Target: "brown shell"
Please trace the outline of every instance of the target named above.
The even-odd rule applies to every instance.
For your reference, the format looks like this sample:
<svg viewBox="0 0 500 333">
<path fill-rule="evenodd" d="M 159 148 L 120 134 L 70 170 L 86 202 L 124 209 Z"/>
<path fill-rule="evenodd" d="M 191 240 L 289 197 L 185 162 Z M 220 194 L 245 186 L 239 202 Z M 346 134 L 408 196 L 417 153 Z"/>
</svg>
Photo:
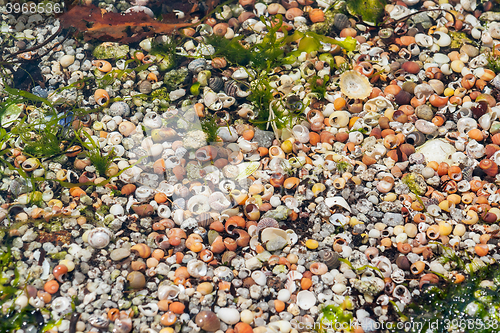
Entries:
<svg viewBox="0 0 500 333">
<path fill-rule="evenodd" d="M 204 228 L 208 228 L 214 221 L 210 214 L 205 212 L 206 213 L 201 213 L 201 214 L 197 216 L 198 225 Z"/>
<path fill-rule="evenodd" d="M 327 251 L 326 251 L 323 257 L 323 262 L 327 265 L 329 269 L 334 269 L 339 267 L 340 265 L 339 256 L 336 252 L 329 250 Z"/>
</svg>

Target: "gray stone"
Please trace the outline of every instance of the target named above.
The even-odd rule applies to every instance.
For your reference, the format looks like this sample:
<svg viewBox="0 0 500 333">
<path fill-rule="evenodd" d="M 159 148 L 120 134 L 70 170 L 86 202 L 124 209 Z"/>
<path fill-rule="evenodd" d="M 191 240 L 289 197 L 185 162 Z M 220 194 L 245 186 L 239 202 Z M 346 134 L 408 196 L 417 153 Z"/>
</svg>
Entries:
<svg viewBox="0 0 500 333">
<path fill-rule="evenodd" d="M 119 261 L 125 258 L 127 258 L 130 254 L 131 253 L 129 249 L 123 248 L 113 250 L 110 254 L 110 258 L 115 261 Z"/>
<path fill-rule="evenodd" d="M 275 137 L 274 133 L 271 131 L 264 131 L 257 128 L 255 131 L 254 137 L 254 141 L 258 143 L 260 147 L 264 147 L 268 148 L 272 146 L 272 143 Z"/>
<path fill-rule="evenodd" d="M 388 226 L 394 227 L 398 225 L 403 225 L 404 221 L 403 217 L 401 214 L 397 213 L 393 213 L 387 212 L 384 216 L 383 220 L 381 221 L 384 223 Z"/>
</svg>

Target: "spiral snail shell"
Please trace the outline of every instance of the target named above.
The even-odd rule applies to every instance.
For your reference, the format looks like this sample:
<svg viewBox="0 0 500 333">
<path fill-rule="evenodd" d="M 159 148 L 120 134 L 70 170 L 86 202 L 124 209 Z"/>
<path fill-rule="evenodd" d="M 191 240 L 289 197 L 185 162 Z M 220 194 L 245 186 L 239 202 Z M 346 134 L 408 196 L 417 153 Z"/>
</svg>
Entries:
<svg viewBox="0 0 500 333">
<path fill-rule="evenodd" d="M 90 245 L 94 248 L 99 249 L 106 247 L 109 243 L 113 235 L 111 231 L 107 228 L 103 227 L 99 227 L 93 229 L 88 232 L 87 236 L 87 240 L 89 244 Z"/>
<path fill-rule="evenodd" d="M 323 262 L 327 265 L 329 269 L 334 269 L 339 267 L 340 265 L 339 256 L 336 252 L 329 250 L 325 252 L 325 253 L 323 256 Z"/>
</svg>

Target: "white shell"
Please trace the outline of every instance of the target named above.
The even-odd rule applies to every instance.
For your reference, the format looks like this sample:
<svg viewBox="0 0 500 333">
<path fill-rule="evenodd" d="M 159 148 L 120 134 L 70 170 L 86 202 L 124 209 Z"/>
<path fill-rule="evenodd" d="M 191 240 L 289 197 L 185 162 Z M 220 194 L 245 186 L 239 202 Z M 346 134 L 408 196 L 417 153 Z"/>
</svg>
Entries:
<svg viewBox="0 0 500 333">
<path fill-rule="evenodd" d="M 158 209 L 158 216 L 162 218 L 170 218 L 171 214 L 171 212 L 170 208 L 166 205 L 159 205 L 157 211 Z"/>
<path fill-rule="evenodd" d="M 188 210 L 192 212 L 192 213 L 199 214 L 210 211 L 209 199 L 207 196 L 203 195 L 195 195 L 189 199 L 187 205 Z"/>
<path fill-rule="evenodd" d="M 239 137 L 235 128 L 231 126 L 229 127 L 225 126 L 227 127 L 220 127 L 217 131 L 217 135 L 225 142 L 236 142 L 238 138 Z"/>
<path fill-rule="evenodd" d="M 144 125 L 149 128 L 153 129 L 160 128 L 162 125 L 162 121 L 160 116 L 155 112 L 149 112 L 144 116 L 143 123 Z"/>
<path fill-rule="evenodd" d="M 288 244 L 293 246 L 294 245 L 298 242 L 298 236 L 293 229 L 288 229 L 287 231 L 286 229 L 287 236 L 288 234 L 288 240 L 289 238 Z"/>
<path fill-rule="evenodd" d="M 351 212 L 350 206 L 348 204 L 344 198 L 337 196 L 336 197 L 332 197 L 328 198 L 325 199 L 325 204 L 330 208 L 336 205 L 340 206 Z"/>
<path fill-rule="evenodd" d="M 477 3 L 476 0 L 461 0 L 460 3 L 465 10 L 469 12 L 473 12 L 476 8 L 477 7 Z"/>
<path fill-rule="evenodd" d="M 58 297 L 54 299 L 53 299 L 51 303 L 52 311 L 53 311 L 60 314 L 66 314 L 70 312 L 71 312 L 71 299 L 68 297 Z"/>
<path fill-rule="evenodd" d="M 316 304 L 317 300 L 315 294 L 309 291 L 305 290 L 303 290 L 297 294 L 297 304 L 300 308 L 304 310 L 308 310 L 314 306 Z"/>
<path fill-rule="evenodd" d="M 117 132 L 112 132 L 108 134 L 107 139 L 107 143 L 111 145 L 116 145 L 120 144 L 123 138 L 123 136 L 121 133 Z"/>
<path fill-rule="evenodd" d="M 233 72 L 232 77 L 235 80 L 240 80 L 248 78 L 249 75 L 248 74 L 245 68 L 240 68 Z"/>
<path fill-rule="evenodd" d="M 279 333 L 277 332 L 283 333 L 287 333 L 291 331 L 292 329 L 291 323 L 287 321 L 283 320 L 278 320 L 280 321 L 270 322 L 267 327 L 269 328 L 267 332 L 270 332 L 275 333 L 273 332 Z"/>
<path fill-rule="evenodd" d="M 169 97 L 171 101 L 174 101 L 181 98 L 186 95 L 186 90 L 184 89 L 178 89 L 174 90 L 169 93 Z"/>
<path fill-rule="evenodd" d="M 208 202 L 211 208 L 215 210 L 220 211 L 224 210 L 230 207 L 231 203 L 229 199 L 221 192 L 216 192 L 212 193 L 209 198 Z"/>
<path fill-rule="evenodd" d="M 202 261 L 195 259 L 193 259 L 188 262 L 187 266 L 187 270 L 189 274 L 193 277 L 198 278 L 206 275 L 207 273 L 207 265 Z"/>
<path fill-rule="evenodd" d="M 262 286 L 266 285 L 267 279 L 266 275 L 261 271 L 253 271 L 251 275 L 252 278 L 255 282 L 257 284 L 261 286 Z"/>
<path fill-rule="evenodd" d="M 309 131 L 305 126 L 301 125 L 295 125 L 292 130 L 294 136 L 298 141 L 302 143 L 306 143 L 309 142 Z"/>
<path fill-rule="evenodd" d="M 144 202 L 154 195 L 155 191 L 155 190 L 150 187 L 146 186 L 141 186 L 137 188 L 134 194 L 136 199 L 140 202 Z"/>
<path fill-rule="evenodd" d="M 436 44 L 440 46 L 441 47 L 446 47 L 450 45 L 451 43 L 451 37 L 447 34 L 441 31 L 437 31 L 434 33 L 439 35 L 439 38 L 434 38 Z"/>
<path fill-rule="evenodd" d="M 280 237 L 284 239 L 288 242 L 290 240 L 286 231 L 278 228 L 266 228 L 262 231 L 261 236 L 261 242 L 265 243 L 266 242 L 274 239 L 278 237 Z"/>
<path fill-rule="evenodd" d="M 286 289 L 282 289 L 278 292 L 277 299 L 282 301 L 284 302 L 288 302 L 291 296 L 291 293 Z"/>
<path fill-rule="evenodd" d="M 456 151 L 455 147 L 454 147 L 446 141 L 442 139 L 435 139 L 425 143 L 425 144 L 417 148 L 417 152 L 424 154 L 427 162 L 434 161 L 439 163 L 444 162 L 451 164 L 451 160 L 450 158 Z"/>
<path fill-rule="evenodd" d="M 169 285 L 171 286 L 165 285 L 163 285 L 158 288 L 158 299 L 160 300 L 175 299 L 184 288 L 181 289 L 181 287 L 174 285 Z"/>
<path fill-rule="evenodd" d="M 147 304 L 138 306 L 139 311 L 146 316 L 151 317 L 155 316 L 157 314 L 159 309 L 157 304 L 153 303 L 149 303 Z"/>
<path fill-rule="evenodd" d="M 90 245 L 94 248 L 100 249 L 106 247 L 109 243 L 113 235 L 111 231 L 107 228 L 103 227 L 99 227 L 93 229 L 88 232 L 87 236 L 87 240 L 89 244 Z"/>
<path fill-rule="evenodd" d="M 220 320 L 229 325 L 233 325 L 239 322 L 240 320 L 240 314 L 238 310 L 233 308 L 222 308 L 217 312 L 217 316 L 218 316 Z"/>
<path fill-rule="evenodd" d="M 124 213 L 124 209 L 122 205 L 118 204 L 115 204 L 111 206 L 109 210 L 109 213 L 114 215 L 116 216 L 125 214 Z"/>
</svg>

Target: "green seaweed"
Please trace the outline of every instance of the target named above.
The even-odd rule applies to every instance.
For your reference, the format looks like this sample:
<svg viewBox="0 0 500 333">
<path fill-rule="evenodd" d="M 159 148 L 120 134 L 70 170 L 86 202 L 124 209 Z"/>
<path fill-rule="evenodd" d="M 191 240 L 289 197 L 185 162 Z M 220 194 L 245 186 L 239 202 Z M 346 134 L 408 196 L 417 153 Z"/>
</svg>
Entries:
<svg viewBox="0 0 500 333">
<path fill-rule="evenodd" d="M 490 53 L 487 53 L 487 59 L 488 63 L 487 67 L 491 70 L 496 74 L 500 73 L 500 59 L 497 55 L 496 57 L 492 52 L 488 52 Z"/>
<path fill-rule="evenodd" d="M 34 123 L 28 124 L 25 117 L 12 129 L 12 133 L 19 136 L 25 145 L 22 152 L 26 155 L 41 158 L 50 158 L 59 155 L 63 153 L 62 146 L 63 139 L 61 136 L 61 131 L 62 127 L 57 122 L 63 117 L 53 117 L 48 121 L 42 119 Z"/>
<path fill-rule="evenodd" d="M 79 133 L 84 135 L 89 141 L 89 142 L 82 140 L 80 136 L 76 136 L 78 140 L 81 144 L 86 150 L 86 155 L 89 159 L 96 170 L 100 176 L 104 177 L 115 156 L 113 149 L 107 154 L 103 154 L 103 153 L 98 145 L 87 132 L 83 130 Z"/>
<path fill-rule="evenodd" d="M 487 266 L 477 271 L 461 284 L 450 283 L 445 286 L 429 285 L 422 291 L 420 297 L 416 298 L 414 303 L 409 305 L 407 313 L 410 322 L 420 324 L 416 325 L 409 325 L 411 333 L 442 333 L 454 331 L 466 333 L 486 333 L 498 330 L 500 317 L 499 313 L 500 305 L 500 272 L 496 264 Z"/>
<path fill-rule="evenodd" d="M 214 115 L 208 113 L 207 115 L 200 120 L 202 131 L 207 135 L 206 142 L 211 143 L 219 141 L 217 134 L 217 130 L 219 129 L 219 125 L 217 124 L 218 118 Z"/>
<path fill-rule="evenodd" d="M 351 166 L 351 164 L 349 162 L 345 161 L 339 161 L 336 166 L 339 173 L 343 173 L 347 171 Z"/>
<path fill-rule="evenodd" d="M 14 262 L 10 246 L 11 239 L 2 239 L 3 246 L 0 250 L 0 308 L 4 309 L 0 313 L 0 332 L 9 333 L 32 325 L 36 327 L 40 327 L 40 331 L 44 332 L 56 325 L 60 324 L 60 320 L 56 323 L 51 319 L 46 324 L 41 312 L 29 304 L 25 307 L 21 309 L 16 308 L 14 302 L 19 295 L 23 288 L 20 282 L 21 277 Z M 14 275 L 7 273 L 7 271 L 14 272 Z M 9 307 L 6 302 L 13 302 Z M 2 230 L 6 235 L 9 231 Z"/>
<path fill-rule="evenodd" d="M 325 95 L 327 91 L 327 87 L 329 79 L 329 76 L 327 75 L 323 78 L 316 75 L 315 75 L 310 78 L 308 82 L 310 86 L 311 92 L 318 95 L 319 97 L 318 99 L 324 98 Z"/>
<path fill-rule="evenodd" d="M 180 56 L 177 52 L 177 47 L 183 42 L 184 38 L 177 38 L 172 35 L 167 38 L 166 42 L 160 43 L 153 39 L 150 54 L 157 56 L 155 61 L 159 64 L 160 71 L 164 71 L 169 70 L 173 68 L 178 64 L 180 60 Z"/>
<path fill-rule="evenodd" d="M 216 52 L 212 57 L 224 57 L 229 63 L 236 64 L 243 66 L 248 65 L 252 58 L 251 50 L 243 47 L 240 41 L 243 39 L 244 35 L 237 36 L 230 40 L 218 35 L 213 34 L 204 37 L 206 43 L 213 46 Z"/>
<path fill-rule="evenodd" d="M 379 25 L 380 21 L 384 14 L 384 9 L 386 4 L 387 4 L 385 0 L 350 0 L 346 2 L 346 7 L 348 12 L 352 15 L 356 16 L 360 16 L 365 23 L 372 25 Z"/>
<path fill-rule="evenodd" d="M 353 314 L 341 306 L 331 305 L 321 307 L 320 314 L 314 327 L 317 332 L 320 333 L 326 332 L 327 329 L 335 329 L 335 331 L 339 331 L 341 328 L 346 330 L 353 326 Z"/>
</svg>

